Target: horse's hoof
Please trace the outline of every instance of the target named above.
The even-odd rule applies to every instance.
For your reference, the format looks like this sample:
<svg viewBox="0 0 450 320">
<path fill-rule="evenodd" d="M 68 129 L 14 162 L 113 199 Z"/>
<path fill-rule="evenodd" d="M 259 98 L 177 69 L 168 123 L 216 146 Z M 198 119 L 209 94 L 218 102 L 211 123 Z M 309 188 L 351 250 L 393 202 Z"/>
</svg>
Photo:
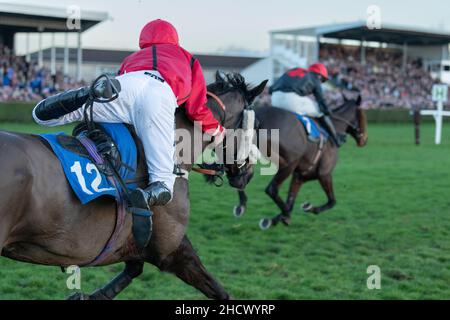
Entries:
<svg viewBox="0 0 450 320">
<path fill-rule="evenodd" d="M 288 227 L 290 226 L 292 222 L 291 223 L 291 218 L 282 218 L 281 221 L 284 225 Z"/>
<path fill-rule="evenodd" d="M 89 300 L 89 296 L 84 294 L 85 293 L 78 292 L 76 293 L 75 293 L 71 295 L 66 299 L 68 300 Z"/>
<path fill-rule="evenodd" d="M 260 229 L 264 231 L 269 229 L 272 225 L 272 220 L 267 218 L 263 218 L 262 220 L 261 218 L 259 225 Z"/>
<path fill-rule="evenodd" d="M 303 204 L 302 203 L 302 207 L 301 205 L 303 211 L 306 213 L 311 213 L 313 209 L 313 205 L 311 203 L 307 202 Z"/>
<path fill-rule="evenodd" d="M 233 213 L 236 218 L 239 218 L 243 216 L 245 212 L 245 206 L 242 206 L 238 205 L 240 206 L 235 206 L 233 210 Z"/>
</svg>

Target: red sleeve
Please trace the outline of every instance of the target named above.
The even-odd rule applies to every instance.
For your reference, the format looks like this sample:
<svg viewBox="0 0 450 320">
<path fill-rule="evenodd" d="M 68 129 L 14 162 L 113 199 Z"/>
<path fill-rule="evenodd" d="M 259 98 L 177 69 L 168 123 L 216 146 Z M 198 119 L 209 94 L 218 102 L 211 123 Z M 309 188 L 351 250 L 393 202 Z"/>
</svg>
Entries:
<svg viewBox="0 0 450 320">
<path fill-rule="evenodd" d="M 120 75 L 124 74 L 124 65 L 126 60 L 124 60 L 121 65 L 119 71 L 118 75 L 119 74 Z"/>
<path fill-rule="evenodd" d="M 207 106 L 206 84 L 201 66 L 197 59 L 195 60 L 192 67 L 192 86 L 191 93 L 188 99 L 184 104 L 188 118 L 192 121 L 202 122 L 202 128 L 203 132 L 207 132 L 214 136 L 225 131 L 214 117 L 213 113 Z"/>
<path fill-rule="evenodd" d="M 124 74 L 125 72 L 125 67 L 128 61 L 129 57 L 128 55 L 123 61 L 120 67 L 119 74 L 120 75 Z"/>
</svg>

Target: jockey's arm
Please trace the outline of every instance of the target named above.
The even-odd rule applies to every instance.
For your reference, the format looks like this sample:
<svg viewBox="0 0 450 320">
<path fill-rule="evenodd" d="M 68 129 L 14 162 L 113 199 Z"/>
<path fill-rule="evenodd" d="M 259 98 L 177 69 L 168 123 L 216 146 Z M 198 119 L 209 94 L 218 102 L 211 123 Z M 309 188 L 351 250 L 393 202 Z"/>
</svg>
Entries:
<svg viewBox="0 0 450 320">
<path fill-rule="evenodd" d="M 201 66 L 197 59 L 195 60 L 192 69 L 192 88 L 190 96 L 184 105 L 188 118 L 194 122 L 202 122 L 202 131 L 205 132 L 214 137 L 218 137 L 223 134 L 225 130 L 215 118 L 211 110 L 207 106 L 206 84 Z"/>
<path fill-rule="evenodd" d="M 317 82 L 315 81 L 316 82 L 314 87 L 313 94 L 319 106 L 320 110 L 323 114 L 328 115 L 330 114 L 330 110 L 324 98 L 322 89 L 320 81 L 317 78 Z"/>
</svg>

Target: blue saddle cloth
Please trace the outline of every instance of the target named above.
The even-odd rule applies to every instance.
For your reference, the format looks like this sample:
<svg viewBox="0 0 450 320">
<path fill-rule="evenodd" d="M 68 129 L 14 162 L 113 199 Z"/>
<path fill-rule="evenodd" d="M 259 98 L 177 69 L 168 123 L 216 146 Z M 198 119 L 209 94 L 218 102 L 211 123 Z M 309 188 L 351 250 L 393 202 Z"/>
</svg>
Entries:
<svg viewBox="0 0 450 320">
<path fill-rule="evenodd" d="M 43 134 L 41 135 L 49 144 L 60 161 L 66 176 L 73 190 L 83 205 L 101 196 L 109 195 L 119 199 L 119 193 L 118 186 L 114 179 L 109 178 L 100 172 L 91 159 L 68 150 L 61 145 L 58 140 L 58 136 L 68 136 L 64 133 L 57 133 L 55 134 Z M 137 148 L 134 139 L 125 125 L 121 124 L 99 123 L 112 138 L 119 150 L 122 163 L 127 165 L 120 168 L 119 173 L 124 181 L 130 180 L 136 178 L 137 158 Z M 132 189 L 137 187 L 135 183 L 131 183 L 127 186 Z M 133 170 L 127 169 L 132 168 Z"/>
<path fill-rule="evenodd" d="M 298 114 L 296 114 L 297 118 L 303 125 L 309 137 L 315 140 L 321 139 L 320 138 L 320 136 L 323 135 L 324 139 L 327 140 L 329 136 L 329 135 L 325 129 L 324 129 L 320 126 L 313 120 L 309 117 Z"/>
</svg>

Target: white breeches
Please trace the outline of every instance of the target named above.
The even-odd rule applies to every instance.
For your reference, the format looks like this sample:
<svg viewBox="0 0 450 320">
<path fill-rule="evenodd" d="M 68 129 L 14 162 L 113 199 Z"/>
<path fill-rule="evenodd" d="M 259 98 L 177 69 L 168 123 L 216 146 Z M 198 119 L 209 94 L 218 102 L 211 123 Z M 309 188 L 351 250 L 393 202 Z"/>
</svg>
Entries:
<svg viewBox="0 0 450 320">
<path fill-rule="evenodd" d="M 139 71 L 128 73 L 115 78 L 121 83 L 121 91 L 117 99 L 107 104 L 94 103 L 93 116 L 95 122 L 118 123 L 124 123 L 133 125 L 139 138 L 142 142 L 147 162 L 150 183 L 157 182 L 164 182 L 172 193 L 176 177 L 174 173 L 175 113 L 177 106 L 177 100 L 169 85 L 143 73 L 148 72 L 152 73 L 162 78 L 157 71 Z M 42 121 L 36 118 L 33 111 L 33 117 L 37 123 L 47 126 L 55 126 L 83 120 L 83 107 L 56 120 Z"/>
<path fill-rule="evenodd" d="M 296 113 L 302 115 L 313 117 L 320 117 L 323 115 L 316 101 L 306 96 L 301 96 L 296 93 L 290 92 L 289 93 L 277 91 L 272 94 L 271 102 L 273 106 L 279 108 Z"/>
</svg>

